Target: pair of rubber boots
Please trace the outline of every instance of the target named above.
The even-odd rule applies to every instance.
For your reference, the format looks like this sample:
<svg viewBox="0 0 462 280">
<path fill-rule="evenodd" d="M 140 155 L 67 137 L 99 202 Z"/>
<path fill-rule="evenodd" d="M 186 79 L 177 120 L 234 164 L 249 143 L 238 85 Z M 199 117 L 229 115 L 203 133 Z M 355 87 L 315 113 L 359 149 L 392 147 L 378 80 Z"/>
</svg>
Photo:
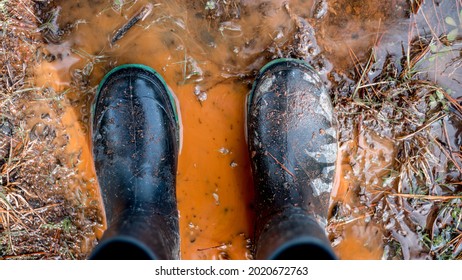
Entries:
<svg viewBox="0 0 462 280">
<path fill-rule="evenodd" d="M 331 103 L 322 81 L 312 68 L 301 60 L 281 59 L 269 63 L 260 71 L 248 100 L 248 145 L 251 158 L 255 190 L 255 208 L 256 214 L 254 251 L 256 259 L 336 259 L 324 231 L 333 178 L 337 151 L 337 143 Z M 175 190 L 179 139 L 179 122 L 174 99 L 162 77 L 149 67 L 138 65 L 123 65 L 109 72 L 100 85 L 93 109 L 93 149 L 96 171 L 104 202 L 108 226 L 100 243 L 91 254 L 90 259 L 178 259 L 180 255 L 178 215 Z"/>
</svg>

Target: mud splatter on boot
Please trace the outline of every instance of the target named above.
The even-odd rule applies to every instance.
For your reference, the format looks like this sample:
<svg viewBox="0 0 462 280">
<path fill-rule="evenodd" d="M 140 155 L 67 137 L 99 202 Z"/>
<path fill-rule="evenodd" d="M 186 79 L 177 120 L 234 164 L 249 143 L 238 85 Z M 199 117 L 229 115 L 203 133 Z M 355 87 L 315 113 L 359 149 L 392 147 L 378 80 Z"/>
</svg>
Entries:
<svg viewBox="0 0 462 280">
<path fill-rule="evenodd" d="M 321 80 L 311 67 L 299 60 L 281 59 L 270 63 L 262 69 L 255 83 L 249 99 L 248 124 L 248 139 L 256 193 L 256 258 L 330 259 L 335 257 L 327 240 L 324 229 L 333 182 L 337 152 L 337 138 L 330 98 Z"/>
<path fill-rule="evenodd" d="M 103 198 L 109 228 L 104 234 L 101 244 L 96 248 L 91 257 L 97 259 L 179 259 L 179 240 L 178 217 L 175 188 L 179 139 L 179 130 L 175 103 L 163 79 L 151 68 L 140 65 L 124 65 L 113 70 L 102 81 L 95 102 L 93 122 L 93 149 L 96 171 Z"/>
</svg>

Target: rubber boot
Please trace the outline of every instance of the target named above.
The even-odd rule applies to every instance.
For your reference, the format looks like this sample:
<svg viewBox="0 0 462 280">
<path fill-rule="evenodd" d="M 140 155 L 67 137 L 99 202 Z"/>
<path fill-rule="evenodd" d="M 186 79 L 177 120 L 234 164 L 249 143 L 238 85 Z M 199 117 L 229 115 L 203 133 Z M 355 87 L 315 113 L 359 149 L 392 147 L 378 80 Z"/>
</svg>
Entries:
<svg viewBox="0 0 462 280">
<path fill-rule="evenodd" d="M 141 65 L 123 65 L 109 72 L 101 83 L 92 110 L 93 114 L 92 133 L 94 162 L 104 204 L 108 228 L 99 244 L 91 254 L 90 259 L 179 259 L 179 236 L 178 213 L 176 203 L 176 177 L 179 137 L 178 116 L 173 96 L 161 76 L 151 68 Z"/>
<path fill-rule="evenodd" d="M 332 189 L 338 145 L 334 123 L 332 105 L 326 89 L 316 72 L 307 64 L 301 61 L 292 59 L 279 59 L 268 64 L 260 72 L 255 82 L 248 101 L 248 142 L 255 188 L 256 223 L 255 234 L 255 255 L 257 259 L 336 259 L 335 255 L 326 237 L 325 228 L 331 189 Z"/>
</svg>

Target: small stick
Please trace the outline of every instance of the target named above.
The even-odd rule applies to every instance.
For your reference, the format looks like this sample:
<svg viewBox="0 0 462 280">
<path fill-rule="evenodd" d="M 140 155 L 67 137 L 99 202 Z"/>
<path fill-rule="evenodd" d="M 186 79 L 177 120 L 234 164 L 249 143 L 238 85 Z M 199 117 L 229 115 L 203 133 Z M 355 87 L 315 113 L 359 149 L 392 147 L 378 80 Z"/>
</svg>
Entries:
<svg viewBox="0 0 462 280">
<path fill-rule="evenodd" d="M 213 249 L 219 249 L 225 246 L 227 246 L 227 244 L 223 244 L 219 245 L 206 248 L 200 248 L 196 250 L 200 252 L 202 251 L 205 251 Z"/>
<path fill-rule="evenodd" d="M 270 152 L 266 151 L 265 153 L 271 157 L 278 165 L 292 177 L 295 178 L 295 175 L 289 170 L 288 170 L 286 166 L 285 166 L 273 156 Z"/>
<path fill-rule="evenodd" d="M 454 165 L 459 171 L 461 173 L 462 173 L 462 169 L 457 162 L 452 156 L 452 154 L 451 154 L 447 151 L 446 150 L 443 146 L 443 145 L 439 143 L 439 142 L 435 137 L 431 136 L 435 144 L 436 143 L 438 145 L 441 150 L 445 155 Z"/>
<path fill-rule="evenodd" d="M 134 16 L 124 25 L 116 31 L 114 36 L 113 37 L 110 42 L 111 46 L 112 46 L 126 34 L 134 25 L 140 21 L 142 21 L 152 12 L 153 4 L 149 4 L 145 6 Z"/>
<path fill-rule="evenodd" d="M 446 117 L 446 114 L 444 113 L 442 114 L 434 119 L 435 120 L 430 120 L 429 122 L 425 124 L 414 132 L 410 134 L 403 136 L 397 137 L 396 140 L 398 141 L 402 141 L 412 137 L 413 136 L 418 133 L 424 130 L 430 126 L 434 123 Z"/>
<path fill-rule="evenodd" d="M 421 199 L 426 200 L 432 201 L 439 200 L 443 200 L 462 199 L 462 196 L 439 196 L 427 195 L 401 194 L 388 192 L 384 192 L 385 195 L 391 196 L 407 198 Z"/>
</svg>

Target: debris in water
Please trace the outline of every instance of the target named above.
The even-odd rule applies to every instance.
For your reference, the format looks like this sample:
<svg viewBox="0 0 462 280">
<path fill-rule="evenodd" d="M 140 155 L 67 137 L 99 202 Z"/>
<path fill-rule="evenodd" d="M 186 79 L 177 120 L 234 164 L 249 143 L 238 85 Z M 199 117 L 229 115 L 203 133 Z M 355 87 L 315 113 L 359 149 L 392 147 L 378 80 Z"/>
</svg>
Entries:
<svg viewBox="0 0 462 280">
<path fill-rule="evenodd" d="M 186 56 L 184 60 L 184 61 L 179 62 L 173 64 L 181 64 L 182 66 L 182 71 L 183 79 L 182 84 L 186 84 L 187 81 L 196 82 L 201 82 L 203 79 L 203 72 L 201 68 L 199 67 L 197 62 L 194 58 L 190 56 Z"/>
<path fill-rule="evenodd" d="M 318 19 L 320 19 L 324 17 L 327 13 L 328 9 L 328 5 L 326 0 L 317 0 L 315 3 L 313 11 L 313 18 Z"/>
<path fill-rule="evenodd" d="M 134 25 L 140 21 L 142 21 L 152 12 L 153 6 L 152 4 L 148 4 L 142 8 L 136 15 L 131 18 L 128 22 L 115 32 L 115 34 L 111 40 L 110 44 L 112 46 L 126 34 Z"/>
<path fill-rule="evenodd" d="M 231 152 L 227 149 L 223 147 L 218 150 L 221 154 L 226 155 L 230 153 Z"/>
<path fill-rule="evenodd" d="M 321 51 L 317 43 L 314 29 L 304 18 L 300 17 L 292 11 L 288 3 L 285 3 L 284 7 L 293 22 L 295 29 L 292 35 L 290 35 L 289 40 L 286 40 L 279 42 L 275 39 L 268 49 L 271 54 L 273 59 L 282 58 L 296 58 L 308 61 L 308 62 L 312 63 Z M 277 38 L 281 37 L 278 33 Z M 322 68 L 321 66 L 316 68 Z"/>
<path fill-rule="evenodd" d="M 208 96 L 206 92 L 205 91 L 201 91 L 199 86 L 196 86 L 194 92 L 194 93 L 196 96 L 198 100 L 198 101 L 203 102 L 207 100 Z"/>
<path fill-rule="evenodd" d="M 47 43 L 54 43 L 54 44 L 58 43 L 62 34 L 62 30 L 60 28 L 58 23 L 58 19 L 61 13 L 61 7 L 57 7 L 50 12 L 51 14 L 47 20 L 42 24 L 38 27 L 38 31 L 42 33 L 44 38 Z"/>
<path fill-rule="evenodd" d="M 202 92 L 197 96 L 199 101 L 203 102 L 207 100 L 207 94 L 204 92 Z"/>
<path fill-rule="evenodd" d="M 229 260 L 231 259 L 228 253 L 224 251 L 223 251 L 219 253 L 218 258 L 220 260 Z"/>
<path fill-rule="evenodd" d="M 207 10 L 212 10 L 216 9 L 216 5 L 215 1 L 211 0 L 210 0 L 208 1 L 207 2 L 205 8 Z"/>
<path fill-rule="evenodd" d="M 215 203 L 217 206 L 220 205 L 219 196 L 217 193 L 213 193 L 212 195 L 215 201 Z"/>
<path fill-rule="evenodd" d="M 230 37 L 238 37 L 242 36 L 243 32 L 241 27 L 240 24 L 237 23 L 232 21 L 227 21 L 225 22 L 221 22 L 219 27 L 218 29 L 222 36 L 224 36 L 226 35 Z"/>
</svg>

